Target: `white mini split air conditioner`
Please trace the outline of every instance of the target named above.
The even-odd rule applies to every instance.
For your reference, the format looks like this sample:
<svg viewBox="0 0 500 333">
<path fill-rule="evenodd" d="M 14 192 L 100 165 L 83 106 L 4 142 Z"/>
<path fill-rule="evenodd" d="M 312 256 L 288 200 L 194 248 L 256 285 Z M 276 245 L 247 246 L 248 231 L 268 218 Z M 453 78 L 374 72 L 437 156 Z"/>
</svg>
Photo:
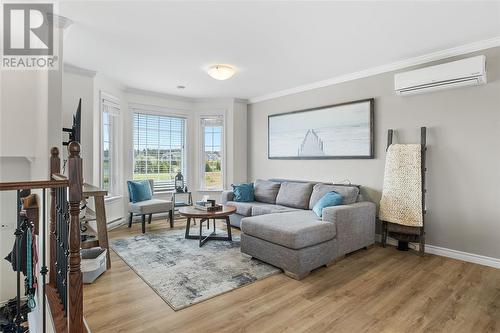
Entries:
<svg viewBox="0 0 500 333">
<path fill-rule="evenodd" d="M 485 55 L 478 56 L 451 62 L 410 71 L 396 74 L 394 78 L 395 84 L 395 91 L 397 95 L 406 95 L 423 93 L 440 90 L 453 88 L 486 84 L 487 80 L 486 78 Z"/>
</svg>

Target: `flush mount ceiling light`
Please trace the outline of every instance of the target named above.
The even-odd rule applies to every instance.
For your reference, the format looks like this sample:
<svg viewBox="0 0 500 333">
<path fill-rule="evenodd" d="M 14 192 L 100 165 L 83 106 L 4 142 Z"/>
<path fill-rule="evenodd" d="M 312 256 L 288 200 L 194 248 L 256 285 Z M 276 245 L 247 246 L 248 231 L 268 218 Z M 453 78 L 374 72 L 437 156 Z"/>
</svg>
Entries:
<svg viewBox="0 0 500 333">
<path fill-rule="evenodd" d="M 210 67 L 209 68 L 207 72 L 211 77 L 217 80 L 226 80 L 230 78 L 234 75 L 236 71 L 233 67 L 229 65 L 218 64 Z"/>
</svg>

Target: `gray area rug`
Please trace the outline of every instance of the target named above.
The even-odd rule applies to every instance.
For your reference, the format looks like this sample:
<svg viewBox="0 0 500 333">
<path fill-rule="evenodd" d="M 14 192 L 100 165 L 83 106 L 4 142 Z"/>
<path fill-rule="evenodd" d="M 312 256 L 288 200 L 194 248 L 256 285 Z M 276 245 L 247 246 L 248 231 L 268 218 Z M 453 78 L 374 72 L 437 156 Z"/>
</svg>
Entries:
<svg viewBox="0 0 500 333">
<path fill-rule="evenodd" d="M 233 242 L 223 241 L 208 241 L 201 249 L 197 240 L 189 240 L 184 238 L 184 230 L 172 230 L 159 233 L 150 233 L 111 241 L 112 249 L 166 302 L 175 310 L 179 310 L 189 306 L 281 272 L 278 268 L 254 259 L 240 252 L 240 237 L 233 235 Z M 225 235 L 225 231 L 219 230 L 216 232 Z"/>
</svg>

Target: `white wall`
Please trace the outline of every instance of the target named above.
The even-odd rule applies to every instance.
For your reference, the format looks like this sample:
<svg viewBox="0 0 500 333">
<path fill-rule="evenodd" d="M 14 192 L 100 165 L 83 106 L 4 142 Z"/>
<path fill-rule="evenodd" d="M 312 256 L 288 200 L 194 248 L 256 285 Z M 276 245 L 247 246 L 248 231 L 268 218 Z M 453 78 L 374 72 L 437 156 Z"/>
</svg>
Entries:
<svg viewBox="0 0 500 333">
<path fill-rule="evenodd" d="M 65 70 L 63 77 L 62 107 L 63 111 L 63 127 L 71 128 L 74 115 L 77 109 L 79 99 L 82 98 L 81 119 L 82 123 L 81 148 L 81 156 L 83 160 L 83 173 L 85 181 L 93 182 L 93 164 L 86 161 L 92 160 L 93 148 L 93 134 L 95 130 L 93 122 L 94 96 L 94 78 L 92 74 L 86 75 L 76 74 L 70 71 Z M 63 147 L 63 158 L 67 160 L 67 149 Z M 69 139 L 66 133 L 63 138 L 66 142 Z"/>
<path fill-rule="evenodd" d="M 0 123 L 1 128 L 0 135 L 0 156 L 16 156 L 32 158 L 41 157 L 38 143 L 47 143 L 47 133 L 43 126 L 38 126 L 40 122 L 46 125 L 47 113 L 47 91 L 48 87 L 47 80 L 47 72 L 43 71 L 0 71 L 1 80 L 0 87 L 1 92 Z"/>
<path fill-rule="evenodd" d="M 1 80 L 0 87 L 0 182 L 15 181 L 27 181 L 35 179 L 48 179 L 48 165 L 44 164 L 49 155 L 47 130 L 48 96 L 48 76 L 46 71 L 0 71 Z M 6 301 L 16 295 L 15 273 L 9 265 L 3 258 L 11 251 L 15 238 L 13 234 L 15 230 L 16 220 L 16 195 L 14 191 L 0 192 L 0 224 L 8 224 L 7 228 L 0 228 L 0 302 Z"/>
<path fill-rule="evenodd" d="M 235 100 L 233 108 L 230 130 L 233 132 L 229 135 L 232 140 L 230 140 L 232 151 L 232 155 L 229 160 L 233 163 L 232 167 L 228 170 L 230 177 L 227 185 L 229 189 L 231 183 L 239 183 L 248 181 L 247 162 L 248 129 L 247 118 L 247 105 L 246 101 Z"/>
<path fill-rule="evenodd" d="M 43 70 L 35 70 L 13 71 L 0 71 L 0 182 L 14 181 L 47 180 L 49 176 L 49 163 L 50 147 L 56 146 L 61 148 L 61 129 L 62 125 L 61 102 L 61 81 L 62 75 L 60 70 L 47 71 Z M 0 193 L 0 223 L 7 224 L 8 228 L 0 228 L 0 256 L 1 260 L 0 269 L 0 303 L 16 296 L 16 285 L 15 274 L 3 258 L 11 251 L 15 239 L 13 234 L 16 222 L 16 197 L 14 191 Z M 62 54 L 58 55 L 62 62 Z M 40 200 L 42 194 L 38 192 Z M 55 32 L 60 32 L 56 27 Z M 59 41 L 56 34 L 55 40 Z M 40 244 L 39 249 L 44 249 Z"/>
</svg>

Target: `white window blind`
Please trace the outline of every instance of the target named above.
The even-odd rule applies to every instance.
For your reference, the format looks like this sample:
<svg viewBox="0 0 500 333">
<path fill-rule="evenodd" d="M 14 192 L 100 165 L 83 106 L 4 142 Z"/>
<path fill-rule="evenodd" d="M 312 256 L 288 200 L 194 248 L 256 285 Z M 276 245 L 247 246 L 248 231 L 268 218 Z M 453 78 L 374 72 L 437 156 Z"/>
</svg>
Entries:
<svg viewBox="0 0 500 333">
<path fill-rule="evenodd" d="M 203 142 L 202 147 L 201 184 L 201 188 L 205 190 L 223 190 L 223 147 L 224 143 L 223 136 L 223 116 L 212 116 L 207 117 L 201 118 L 201 125 Z"/>
<path fill-rule="evenodd" d="M 155 191 L 168 191 L 174 189 L 175 177 L 178 171 L 182 173 L 186 183 L 186 161 L 185 140 L 186 122 L 184 118 L 179 117 L 163 116 L 135 112 L 133 118 L 134 176 L 134 180 L 155 179 Z"/>
</svg>

